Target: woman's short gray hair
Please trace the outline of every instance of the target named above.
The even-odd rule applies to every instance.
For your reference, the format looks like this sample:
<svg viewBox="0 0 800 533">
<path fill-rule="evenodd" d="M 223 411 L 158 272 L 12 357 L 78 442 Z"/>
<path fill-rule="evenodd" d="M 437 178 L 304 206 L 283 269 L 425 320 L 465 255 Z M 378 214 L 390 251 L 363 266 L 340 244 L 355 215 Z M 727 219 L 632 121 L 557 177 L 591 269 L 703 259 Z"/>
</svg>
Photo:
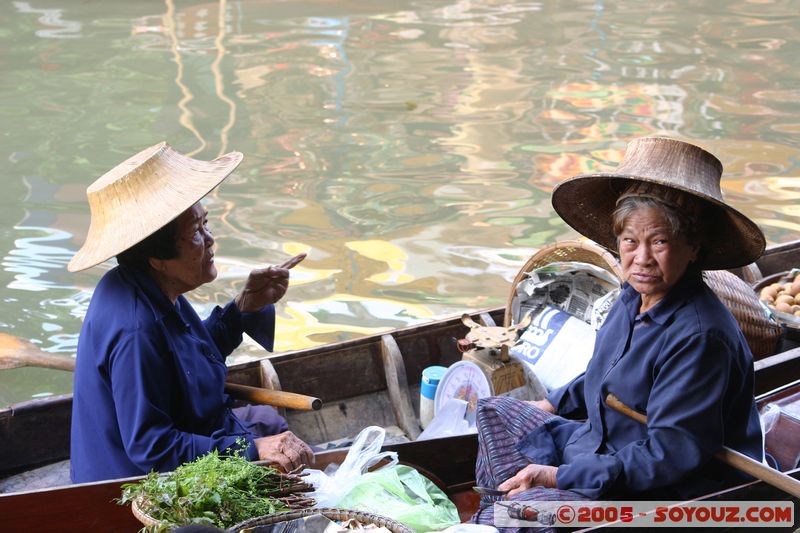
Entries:
<svg viewBox="0 0 800 533">
<path fill-rule="evenodd" d="M 636 211 L 643 208 L 650 208 L 659 209 L 663 214 L 672 237 L 683 238 L 690 244 L 702 245 L 701 225 L 698 219 L 685 211 L 663 202 L 651 196 L 630 196 L 620 199 L 612 215 L 613 227 L 614 234 L 618 239 L 624 228 L 626 220 Z"/>
</svg>

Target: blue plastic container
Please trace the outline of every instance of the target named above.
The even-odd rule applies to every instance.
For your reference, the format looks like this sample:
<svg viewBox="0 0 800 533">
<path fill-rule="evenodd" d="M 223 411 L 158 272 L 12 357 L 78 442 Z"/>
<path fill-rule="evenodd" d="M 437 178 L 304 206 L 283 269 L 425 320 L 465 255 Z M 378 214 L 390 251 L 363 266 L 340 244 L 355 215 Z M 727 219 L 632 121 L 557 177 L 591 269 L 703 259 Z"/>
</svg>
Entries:
<svg viewBox="0 0 800 533">
<path fill-rule="evenodd" d="M 439 383 L 446 372 L 448 368 L 441 366 L 431 366 L 424 369 L 422 373 L 421 386 L 420 392 L 422 396 L 428 399 L 433 400 L 435 397 L 436 390 Z"/>
</svg>

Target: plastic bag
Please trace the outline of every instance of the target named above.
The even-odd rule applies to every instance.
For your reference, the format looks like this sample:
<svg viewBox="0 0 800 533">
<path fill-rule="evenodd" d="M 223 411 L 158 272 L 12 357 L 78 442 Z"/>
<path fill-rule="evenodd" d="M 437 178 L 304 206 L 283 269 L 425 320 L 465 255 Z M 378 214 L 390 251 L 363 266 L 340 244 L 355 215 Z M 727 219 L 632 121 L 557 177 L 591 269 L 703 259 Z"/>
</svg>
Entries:
<svg viewBox="0 0 800 533">
<path fill-rule="evenodd" d="M 460 522 L 458 511 L 452 501 L 431 481 L 411 467 L 404 465 L 397 465 L 364 474 L 343 499 L 336 503 L 336 507 L 370 512 L 388 517 L 398 521 L 418 532 L 439 531 Z"/>
<path fill-rule="evenodd" d="M 467 415 L 468 402 L 455 398 L 450 398 L 442 405 L 440 410 L 425 429 L 416 440 L 425 440 L 460 435 L 477 432 L 474 412 L 470 418 Z"/>
<path fill-rule="evenodd" d="M 380 452 L 385 438 L 385 430 L 377 426 L 371 426 L 362 430 L 354 441 L 341 465 L 329 464 L 325 471 L 306 469 L 306 481 L 314 486 L 316 490 L 308 495 L 316 499 L 316 508 L 333 507 L 345 495 L 368 469 L 386 458 L 391 460 L 383 468 L 396 465 L 398 461 L 396 452 Z"/>
</svg>

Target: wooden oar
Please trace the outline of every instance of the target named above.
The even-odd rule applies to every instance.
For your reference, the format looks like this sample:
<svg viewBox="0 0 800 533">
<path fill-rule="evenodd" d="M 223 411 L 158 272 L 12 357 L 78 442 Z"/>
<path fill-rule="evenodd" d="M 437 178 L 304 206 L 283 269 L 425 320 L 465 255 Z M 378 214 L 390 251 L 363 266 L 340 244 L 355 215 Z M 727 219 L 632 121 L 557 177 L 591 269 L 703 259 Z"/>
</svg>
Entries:
<svg viewBox="0 0 800 533">
<path fill-rule="evenodd" d="M 742 472 L 746 473 L 800 499 L 800 481 L 770 467 L 724 445 L 723 448 L 714 454 L 715 458 Z M 613 409 L 643 424 L 648 424 L 646 415 L 638 412 L 625 404 L 612 394 L 608 394 L 606 398 L 606 404 Z"/>
<path fill-rule="evenodd" d="M 234 398 L 252 403 L 264 404 L 294 409 L 305 410 L 319 410 L 322 406 L 322 401 L 318 398 L 300 394 L 271 389 L 261 388 L 231 383 L 225 383 L 225 392 Z"/>
<path fill-rule="evenodd" d="M 16 368 L 27 366 L 74 371 L 75 367 L 75 359 L 45 352 L 29 342 L 7 334 L 0 333 L 0 370 Z M 248 386 L 230 383 L 225 383 L 225 390 L 231 397 L 249 402 L 301 410 L 319 410 L 323 402 L 318 398 L 294 393 Z"/>
</svg>

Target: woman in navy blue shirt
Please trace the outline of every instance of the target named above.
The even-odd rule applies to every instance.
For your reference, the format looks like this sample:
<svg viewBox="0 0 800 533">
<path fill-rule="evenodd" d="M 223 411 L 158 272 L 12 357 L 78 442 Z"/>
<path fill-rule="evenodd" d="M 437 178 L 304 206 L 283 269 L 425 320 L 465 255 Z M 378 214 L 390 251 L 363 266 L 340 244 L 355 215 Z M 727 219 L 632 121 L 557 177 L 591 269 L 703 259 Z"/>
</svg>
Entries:
<svg viewBox="0 0 800 533">
<path fill-rule="evenodd" d="M 223 308 L 216 307 L 208 318 L 202 321 L 183 294 L 217 278 L 214 260 L 214 243 L 200 199 L 227 177 L 243 159 L 236 151 L 209 162 L 192 159 L 161 143 L 137 154 L 105 174 L 86 190 L 91 210 L 91 223 L 86 242 L 70 262 L 69 271 L 83 270 L 116 256 L 119 264 L 104 275 L 93 294 L 79 337 L 75 377 L 71 437 L 71 476 L 74 483 L 125 477 L 172 469 L 210 451 L 232 449 L 245 445 L 248 458 L 272 461 L 287 471 L 314 460 L 310 448 L 288 430 L 285 422 L 272 408 L 255 423 L 242 420 L 233 412 L 224 388 L 227 371 L 225 359 L 241 342 L 244 331 L 267 349 L 272 350 L 275 316 L 274 305 L 288 289 L 289 270 L 304 258 L 302 254 L 279 266 L 251 271 L 243 290 Z"/>
<path fill-rule="evenodd" d="M 691 497 L 732 482 L 738 473 L 710 458 L 724 445 L 762 461 L 762 434 L 753 396 L 753 365 L 751 353 L 734 317 L 702 280 L 701 270 L 731 268 L 748 264 L 760 256 L 765 246 L 764 236 L 752 221 L 723 202 L 719 185 L 723 166 L 713 155 L 694 145 L 673 139 L 651 137 L 632 140 L 616 172 L 576 176 L 560 184 L 553 193 L 553 206 L 563 219 L 582 234 L 619 252 L 624 281 L 621 295 L 598 332 L 593 355 L 584 374 L 531 405 L 504 398 L 483 400 L 477 413 L 480 440 L 477 483 L 509 491 L 506 498 L 531 501 L 611 498 L 670 499 Z M 604 401 L 610 392 L 634 409 L 647 415 L 646 426 L 609 408 Z M 493 524 L 491 499 L 486 498 L 476 520 Z"/>
</svg>

